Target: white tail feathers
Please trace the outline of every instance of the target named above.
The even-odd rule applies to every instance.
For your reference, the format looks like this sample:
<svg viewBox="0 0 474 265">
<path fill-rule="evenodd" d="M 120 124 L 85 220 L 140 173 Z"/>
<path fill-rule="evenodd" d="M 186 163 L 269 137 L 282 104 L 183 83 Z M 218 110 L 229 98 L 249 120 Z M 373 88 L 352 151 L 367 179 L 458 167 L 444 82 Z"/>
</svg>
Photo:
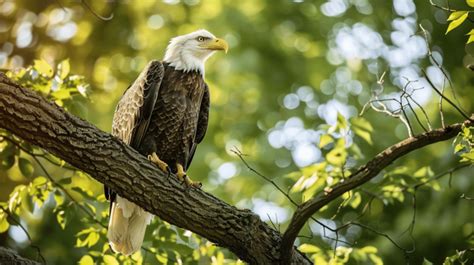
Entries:
<svg viewBox="0 0 474 265">
<path fill-rule="evenodd" d="M 145 211 L 138 206 L 117 195 L 116 200 L 112 205 L 110 213 L 110 217 L 107 236 L 111 247 L 114 252 L 119 252 L 127 256 L 139 250 L 143 242 L 146 227 L 151 221 L 153 215 Z"/>
</svg>

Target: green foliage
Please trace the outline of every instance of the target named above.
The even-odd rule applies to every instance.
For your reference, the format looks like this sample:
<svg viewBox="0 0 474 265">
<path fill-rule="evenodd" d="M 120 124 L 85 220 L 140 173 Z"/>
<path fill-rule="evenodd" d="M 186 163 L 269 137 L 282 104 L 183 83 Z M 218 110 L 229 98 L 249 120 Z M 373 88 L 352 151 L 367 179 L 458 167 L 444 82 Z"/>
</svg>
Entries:
<svg viewBox="0 0 474 265">
<path fill-rule="evenodd" d="M 454 143 L 454 152 L 461 157 L 461 162 L 467 162 L 473 164 L 474 164 L 474 127 L 467 127 L 463 126 L 462 130 L 456 139 Z"/>
<path fill-rule="evenodd" d="M 445 34 L 447 34 L 451 31 L 463 24 L 469 16 L 469 14 L 473 11 L 458 11 L 452 10 L 447 20 L 449 23 L 448 27 Z M 469 37 L 466 43 L 467 44 L 474 42 L 474 29 L 472 29 L 465 35 L 469 36 Z M 466 4 L 471 7 L 474 7 L 473 1 L 471 0 L 466 0 Z"/>
<path fill-rule="evenodd" d="M 206 28 L 230 41 L 230 54 L 213 56 L 206 65 L 206 80 L 211 90 L 211 112 L 208 133 L 198 149 L 189 174 L 204 183 L 203 189 L 240 208 L 249 208 L 285 230 L 295 207 L 269 183 L 254 175 L 228 150 L 237 146 L 254 167 L 269 177 L 299 203 L 331 191 L 334 185 L 343 182 L 363 164 L 387 147 L 403 139 L 407 135 L 399 121 L 380 113 L 368 112 L 362 117 L 356 115 L 373 95 L 388 92 L 398 97 L 403 77 L 419 79 L 420 87 L 424 86 L 418 71 L 425 68 L 449 98 L 454 88 L 463 109 L 472 110 L 473 87 L 472 76 L 463 66 L 474 63 L 471 49 L 453 49 L 454 45 L 465 41 L 461 31 L 470 24 L 471 9 L 462 7 L 450 12 L 431 8 L 429 1 L 415 1 L 411 12 L 410 1 L 402 11 L 395 1 L 382 5 L 366 1 L 343 1 L 335 9 L 331 2 L 254 0 L 233 1 L 136 1 L 132 4 L 123 2 L 88 1 L 98 14 L 115 14 L 111 21 L 100 21 L 81 5 L 65 2 L 66 11 L 53 2 L 7 0 L 0 3 L 3 31 L 0 35 L 0 63 L 9 76 L 108 132 L 117 100 L 150 59 L 161 59 L 169 38 L 199 28 Z M 155 218 L 148 227 L 143 250 L 129 257 L 118 256 L 109 249 L 104 228 L 108 220 L 108 206 L 99 183 L 52 155 L 28 144 L 6 131 L 0 129 L 0 204 L 24 224 L 50 264 L 213 264 L 243 264 L 232 253 L 196 235 Z M 388 235 L 403 247 L 410 247 L 414 237 L 416 250 L 408 255 L 412 264 L 427 263 L 440 264 L 446 259 L 456 259 L 454 249 L 470 249 L 474 243 L 466 237 L 472 232 L 471 201 L 459 199 L 461 193 L 472 198 L 473 182 L 468 168 L 438 179 L 438 173 L 454 167 L 458 162 L 448 144 L 441 143 L 409 155 L 387 167 L 374 179 L 323 208 L 313 217 L 333 230 L 354 220 Z M 341 228 L 337 234 L 311 220 L 303 230 L 296 245 L 318 264 L 382 264 L 406 264 L 405 254 L 384 236 L 353 225 Z M 454 143 L 455 152 L 465 163 L 472 163 L 472 128 L 465 128 Z M 418 22 L 430 32 L 433 55 L 449 74 L 452 84 L 437 74 L 438 70 L 426 56 L 426 45 L 418 34 Z M 428 98 L 421 104 L 435 127 L 441 126 L 438 110 L 439 99 L 426 86 L 420 97 Z M 8 234 L 1 234 L 6 240 L 0 244 L 16 249 L 24 256 L 35 257 L 37 253 Z M 0 233 L 9 231 L 13 219 L 0 210 Z M 444 104 L 445 124 L 459 122 L 461 118 Z M 407 230 L 413 217 L 413 199 L 416 194 L 416 220 L 413 231 Z M 412 112 L 407 114 L 416 132 L 418 128 Z M 273 202 L 273 207 L 259 206 L 258 201 Z M 300 158 L 314 157 L 306 163 L 297 163 Z M 48 174 L 30 154 L 36 154 Z M 29 45 L 21 46 L 31 33 L 32 37 Z M 404 62 L 414 52 L 417 58 Z M 472 29 L 467 43 L 474 41 Z M 385 92 L 378 88 L 385 80 Z M 276 210 L 283 213 L 275 220 Z"/>
<path fill-rule="evenodd" d="M 380 265 L 384 264 L 380 257 L 377 254 L 377 248 L 372 246 L 368 246 L 361 248 L 357 248 L 337 247 L 335 251 L 330 250 L 325 251 L 313 245 L 307 244 L 302 244 L 298 249 L 302 252 L 307 254 L 313 258 L 315 264 L 332 265 L 339 265 L 351 263 L 356 264 L 367 264 Z"/>
</svg>

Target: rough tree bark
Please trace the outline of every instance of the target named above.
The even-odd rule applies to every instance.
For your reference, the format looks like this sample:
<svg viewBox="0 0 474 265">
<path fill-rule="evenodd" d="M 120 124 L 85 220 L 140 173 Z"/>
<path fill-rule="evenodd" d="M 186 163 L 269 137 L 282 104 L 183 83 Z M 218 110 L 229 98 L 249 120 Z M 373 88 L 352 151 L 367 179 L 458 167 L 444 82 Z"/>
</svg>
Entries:
<svg viewBox="0 0 474 265">
<path fill-rule="evenodd" d="M 252 264 L 312 264 L 309 260 L 293 246 L 297 234 L 309 218 L 323 206 L 328 204 L 345 192 L 361 185 L 377 175 L 381 170 L 398 158 L 412 151 L 434 143 L 452 138 L 461 130 L 462 124 L 460 123 L 404 140 L 386 149 L 351 175 L 347 181 L 338 184 L 329 192 L 318 195 L 298 207 L 284 236 L 271 228 L 256 215 L 248 210 L 236 208 L 201 190 L 184 188 L 175 178 L 167 178 L 167 174 L 163 172 L 134 150 L 116 138 L 98 129 L 94 126 L 72 115 L 28 89 L 23 88 L 0 73 L 0 128 L 4 128 L 29 142 L 47 150 L 115 190 L 119 194 L 166 221 L 194 232 L 233 252 L 242 260 Z M 463 124 L 473 126 L 474 115 Z"/>
<path fill-rule="evenodd" d="M 168 178 L 167 175 L 141 155 L 118 139 L 98 129 L 89 123 L 72 115 L 53 103 L 49 102 L 31 90 L 22 87 L 0 73 L 0 126 L 25 140 L 50 152 L 90 175 L 98 181 L 107 185 L 119 194 L 166 221 L 170 223 L 194 232 L 221 246 L 229 249 L 241 259 L 251 264 L 277 264 L 280 257 L 281 234 L 271 228 L 259 218 L 259 216 L 246 209 L 238 209 L 199 189 L 186 189 L 175 177 Z M 310 260 L 297 250 L 290 261 L 294 264 L 311 264 Z"/>
<path fill-rule="evenodd" d="M 0 248 L 0 264 L 19 265 L 39 265 L 40 263 L 22 257 L 12 250 L 1 247 Z"/>
</svg>

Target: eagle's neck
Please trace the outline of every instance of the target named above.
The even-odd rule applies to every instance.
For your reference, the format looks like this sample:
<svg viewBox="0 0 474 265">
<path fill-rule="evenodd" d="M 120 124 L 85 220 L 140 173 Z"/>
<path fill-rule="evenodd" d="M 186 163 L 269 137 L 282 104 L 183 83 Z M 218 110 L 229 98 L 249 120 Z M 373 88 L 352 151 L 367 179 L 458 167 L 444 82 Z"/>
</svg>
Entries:
<svg viewBox="0 0 474 265">
<path fill-rule="evenodd" d="M 179 49 L 179 47 L 169 47 L 166 52 L 164 59 L 164 62 L 169 63 L 169 65 L 174 67 L 177 70 L 181 70 L 185 72 L 198 71 L 204 78 L 205 70 L 204 63 L 211 54 L 197 54 L 192 51 L 184 49 Z"/>
</svg>

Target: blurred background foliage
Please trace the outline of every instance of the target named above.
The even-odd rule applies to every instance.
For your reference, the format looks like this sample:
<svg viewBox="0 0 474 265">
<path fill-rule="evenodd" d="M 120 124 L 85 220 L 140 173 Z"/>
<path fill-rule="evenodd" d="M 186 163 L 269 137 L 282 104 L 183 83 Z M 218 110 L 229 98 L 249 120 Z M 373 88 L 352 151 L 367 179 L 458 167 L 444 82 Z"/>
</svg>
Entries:
<svg viewBox="0 0 474 265">
<path fill-rule="evenodd" d="M 471 11 L 471 1 L 453 1 L 446 11 L 444 0 L 434 6 L 427 0 L 407 0 L 385 1 L 351 0 L 310 1 L 304 0 L 225 0 L 63 1 L 0 0 L 0 66 L 11 77 L 106 131 L 110 131 L 114 107 L 124 90 L 136 77 L 149 60 L 162 58 L 170 37 L 204 28 L 227 40 L 231 48 L 227 55 L 219 54 L 208 60 L 205 77 L 211 89 L 211 112 L 208 134 L 198 150 L 189 174 L 204 183 L 203 189 L 240 208 L 250 208 L 276 229 L 283 232 L 295 207 L 286 196 L 299 203 L 343 180 L 356 168 L 385 148 L 408 136 L 408 130 L 401 120 L 367 108 L 363 116 L 359 117 L 364 105 L 376 96 L 382 99 L 399 98 L 404 88 L 419 105 L 414 108 L 425 128 L 428 124 L 421 111 L 425 110 L 433 127 L 441 127 L 438 98 L 422 73 L 468 113 L 473 109 L 473 74 L 466 66 L 474 63 L 472 44 L 465 46 L 473 27 L 469 12 L 452 14 L 456 11 Z M 316 214 L 303 230 L 296 244 L 318 264 L 433 264 L 473 261 L 474 236 L 473 167 L 472 131 L 467 127 L 453 145 L 451 141 L 430 146 L 406 156 L 390 166 L 371 182 L 347 194 Z M 200 237 L 155 218 L 147 233 L 142 251 L 128 258 L 112 254 L 105 239 L 108 210 L 101 184 L 51 155 L 31 146 L 5 131 L 0 131 L 0 233 L 0 245 L 15 249 L 25 256 L 39 259 L 37 246 L 48 264 L 119 264 L 241 264 L 233 254 Z M 447 124 L 462 121 L 463 117 L 445 103 L 443 120 Z M 405 109 L 414 134 L 424 132 L 411 109 Z M 247 165 L 269 178 L 287 194 L 280 193 L 272 183 L 253 173 Z M 387 102 L 386 107 L 393 113 L 397 113 L 397 104 Z M 457 20 L 455 27 L 445 36 L 449 24 Z"/>
</svg>

